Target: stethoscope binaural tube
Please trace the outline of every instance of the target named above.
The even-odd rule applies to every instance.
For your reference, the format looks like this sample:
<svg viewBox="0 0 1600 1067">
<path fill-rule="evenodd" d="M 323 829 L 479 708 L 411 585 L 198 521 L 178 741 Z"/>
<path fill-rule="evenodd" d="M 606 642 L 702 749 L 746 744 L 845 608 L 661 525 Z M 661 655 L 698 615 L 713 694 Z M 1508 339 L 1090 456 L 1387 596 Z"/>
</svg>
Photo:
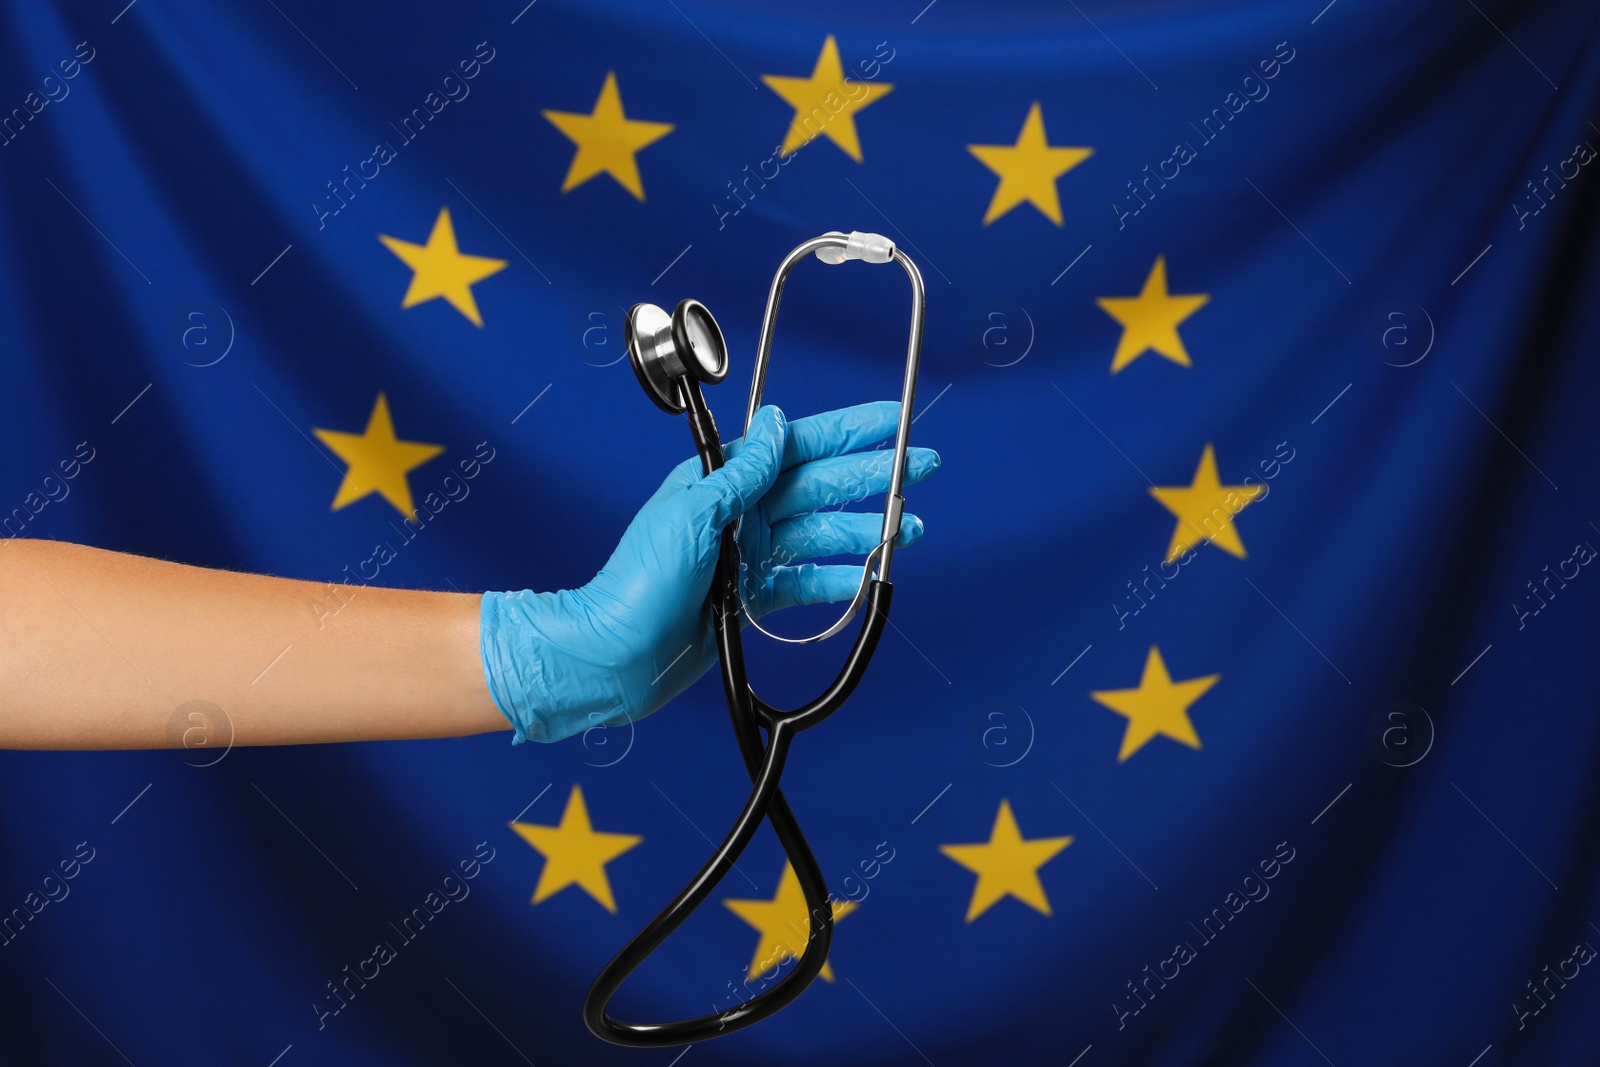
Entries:
<svg viewBox="0 0 1600 1067">
<path fill-rule="evenodd" d="M 723 530 L 709 598 L 724 689 L 740 753 L 753 784 L 742 811 L 714 853 L 678 895 L 600 970 L 584 1001 L 584 1022 L 597 1037 L 622 1046 L 655 1047 L 701 1041 L 749 1027 L 787 1006 L 809 986 L 825 964 L 833 932 L 832 905 L 822 873 L 778 784 L 794 735 L 819 723 L 843 704 L 860 681 L 882 635 L 892 598 L 892 584 L 870 573 L 871 557 L 850 613 L 828 633 L 834 632 L 859 609 L 865 610 L 861 627 L 841 671 L 821 694 L 800 708 L 782 712 L 758 698 L 747 681 L 740 629 L 744 610 L 739 588 L 741 570 L 736 525 Z M 771 988 L 725 1011 L 666 1023 L 626 1022 L 608 1015 L 606 1006 L 629 975 L 686 920 L 730 870 L 765 818 L 771 823 L 796 875 L 806 904 L 809 937 L 794 968 Z M 626 338 L 631 362 L 645 390 L 663 411 L 685 414 L 706 475 L 723 466 L 723 444 L 699 385 L 721 381 L 727 370 L 725 345 L 713 319 L 699 302 L 683 301 L 671 317 L 648 305 L 636 305 L 629 313 Z M 884 238 L 861 234 L 831 234 L 803 244 L 786 259 L 775 282 L 762 337 L 759 377 L 753 380 L 752 405 L 759 397 L 782 278 L 799 258 L 812 250 L 829 263 L 862 257 L 874 262 L 901 260 L 913 282 L 914 307 L 911 349 L 897 439 L 891 501 L 886 507 L 886 530 L 891 512 L 897 533 L 901 503 L 899 498 L 921 333 L 922 289 L 916 268 Z M 866 239 L 868 255 L 853 255 Z M 763 746 L 760 729 L 769 733 Z"/>
</svg>

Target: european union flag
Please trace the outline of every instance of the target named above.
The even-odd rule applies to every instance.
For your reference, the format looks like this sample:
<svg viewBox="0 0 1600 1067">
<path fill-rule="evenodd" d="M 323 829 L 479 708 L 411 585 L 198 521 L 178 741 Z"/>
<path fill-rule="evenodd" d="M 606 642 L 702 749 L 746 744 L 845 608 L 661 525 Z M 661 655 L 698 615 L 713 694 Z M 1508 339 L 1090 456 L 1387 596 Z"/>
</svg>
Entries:
<svg viewBox="0 0 1600 1067">
<path fill-rule="evenodd" d="M 0 322 L 4 322 L 1 519 L 7 538 L 43 538 L 324 584 L 307 612 L 331 620 L 360 588 L 560 589 L 585 583 L 690 439 L 642 397 L 623 353 L 623 309 L 695 296 L 718 316 L 732 346 L 733 382 L 708 394 L 724 427 L 737 426 L 772 268 L 798 243 L 829 230 L 881 232 L 927 277 L 927 330 L 913 441 L 941 452 L 942 473 L 907 494 L 928 533 L 897 565 L 894 621 L 851 704 L 796 742 L 785 787 L 834 890 L 837 930 L 823 979 L 769 1022 L 686 1050 L 620 1050 L 589 1035 L 578 1010 L 593 975 L 702 863 L 748 790 L 713 672 L 659 715 L 547 746 L 474 739 L 237 749 L 216 694 L 174 691 L 171 752 L 6 753 L 0 764 L 0 1055 L 14 1064 L 714 1064 L 1594 1064 L 1600 1044 L 1599 718 L 1600 540 L 1599 18 L 1594 4 L 1484 0 L 848 4 L 523 0 L 438 6 L 80 0 L 4 4 L 0 49 Z M 613 1008 L 627 1019 L 679 1018 L 727 1009 L 770 987 L 808 938 L 805 904 L 778 842 L 764 830 L 711 900 L 626 986 Z M 766 396 L 792 417 L 900 394 L 906 302 L 899 272 L 802 264 L 788 287 Z M 795 650 L 749 639 L 753 683 L 778 705 L 807 700 L 838 666 L 839 643 Z M 773 621 L 793 635 L 832 614 L 817 606 Z"/>
</svg>

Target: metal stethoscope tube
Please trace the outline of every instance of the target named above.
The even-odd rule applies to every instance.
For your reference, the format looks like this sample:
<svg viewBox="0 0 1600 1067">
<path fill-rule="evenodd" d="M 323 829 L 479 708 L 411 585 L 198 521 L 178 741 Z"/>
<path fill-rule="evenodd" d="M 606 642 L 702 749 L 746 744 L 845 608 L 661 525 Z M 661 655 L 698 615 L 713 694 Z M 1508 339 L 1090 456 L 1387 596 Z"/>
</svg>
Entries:
<svg viewBox="0 0 1600 1067">
<path fill-rule="evenodd" d="M 794 735 L 822 721 L 842 705 L 863 676 L 887 621 L 892 591 L 888 573 L 903 510 L 902 487 L 922 335 L 924 288 L 917 267 L 886 239 L 877 235 L 832 233 L 802 243 L 785 258 L 774 278 L 763 323 L 746 419 L 746 431 L 760 405 L 783 285 L 789 271 L 808 253 L 835 264 L 850 259 L 901 263 L 910 281 L 913 295 L 910 338 L 881 543 L 867 559 L 858 591 L 845 615 L 824 633 L 789 642 L 818 641 L 837 632 L 864 606 L 866 615 L 845 663 L 826 690 L 804 706 L 787 712 L 770 706 L 753 692 L 747 679 L 740 631 L 743 612 L 736 524 L 723 531 L 709 599 L 732 726 L 753 787 L 738 817 L 714 853 L 678 895 L 600 971 L 584 1000 L 584 1020 L 593 1034 L 615 1044 L 650 1047 L 697 1042 L 746 1028 L 786 1007 L 816 978 L 826 960 L 833 932 L 832 906 L 822 873 L 778 784 Z M 806 903 L 809 937 L 795 967 L 773 987 L 725 1011 L 666 1023 L 625 1022 L 611 1017 L 605 1009 L 626 978 L 708 897 L 754 836 L 764 818 L 769 820 L 797 876 Z M 714 321 L 698 302 L 684 300 L 668 323 L 664 311 L 640 304 L 629 313 L 627 349 L 646 392 L 666 411 L 686 414 L 705 474 L 720 468 L 724 460 L 722 442 L 700 388 L 701 381 L 720 382 L 727 369 L 726 350 Z"/>
</svg>

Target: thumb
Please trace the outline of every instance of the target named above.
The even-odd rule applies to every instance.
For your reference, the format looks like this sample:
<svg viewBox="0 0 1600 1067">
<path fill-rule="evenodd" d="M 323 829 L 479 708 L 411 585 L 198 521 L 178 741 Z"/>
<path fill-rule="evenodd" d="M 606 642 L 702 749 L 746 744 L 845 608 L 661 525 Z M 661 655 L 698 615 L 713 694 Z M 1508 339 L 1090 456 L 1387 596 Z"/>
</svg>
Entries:
<svg viewBox="0 0 1600 1067">
<path fill-rule="evenodd" d="M 769 404 L 758 410 L 735 456 L 722 467 L 704 478 L 702 483 L 713 494 L 712 517 L 714 526 L 720 529 L 753 507 L 772 486 L 781 470 L 787 425 L 781 410 Z"/>
</svg>

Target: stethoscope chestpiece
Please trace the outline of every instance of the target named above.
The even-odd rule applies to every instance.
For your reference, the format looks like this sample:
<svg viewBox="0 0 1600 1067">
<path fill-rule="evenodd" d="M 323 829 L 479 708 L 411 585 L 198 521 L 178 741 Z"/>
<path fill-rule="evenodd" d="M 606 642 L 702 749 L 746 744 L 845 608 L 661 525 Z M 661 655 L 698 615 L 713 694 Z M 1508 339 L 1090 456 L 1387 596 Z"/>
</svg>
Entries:
<svg viewBox="0 0 1600 1067">
<path fill-rule="evenodd" d="M 682 414 L 686 409 L 677 380 L 687 375 L 704 384 L 717 384 L 725 378 L 729 366 L 726 344 L 722 331 L 708 309 L 697 300 L 683 299 L 670 316 L 661 307 L 645 303 L 634 304 L 628 312 L 625 325 L 625 345 L 631 365 L 644 391 L 658 407 L 670 414 Z"/>
</svg>

